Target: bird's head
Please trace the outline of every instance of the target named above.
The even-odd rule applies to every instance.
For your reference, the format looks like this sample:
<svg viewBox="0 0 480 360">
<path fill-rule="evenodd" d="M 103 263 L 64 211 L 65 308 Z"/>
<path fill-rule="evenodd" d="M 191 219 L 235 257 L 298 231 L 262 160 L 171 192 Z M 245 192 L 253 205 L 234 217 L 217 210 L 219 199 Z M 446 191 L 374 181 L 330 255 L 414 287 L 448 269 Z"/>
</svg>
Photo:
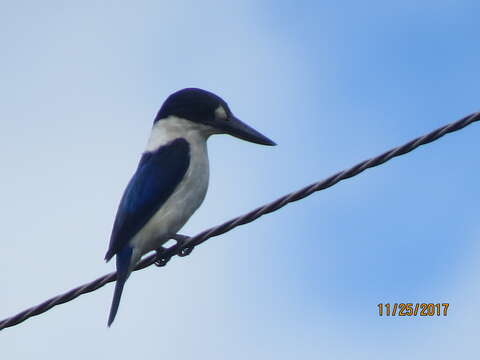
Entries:
<svg viewBox="0 0 480 360">
<path fill-rule="evenodd" d="M 171 116 L 184 119 L 188 121 L 208 127 L 212 134 L 228 134 L 247 141 L 259 144 L 268 145 L 276 145 L 273 141 L 268 138 L 235 117 L 225 101 L 218 96 L 210 92 L 196 88 L 187 88 L 178 91 L 170 95 L 163 104 L 158 113 L 154 122 L 161 121 Z"/>
</svg>

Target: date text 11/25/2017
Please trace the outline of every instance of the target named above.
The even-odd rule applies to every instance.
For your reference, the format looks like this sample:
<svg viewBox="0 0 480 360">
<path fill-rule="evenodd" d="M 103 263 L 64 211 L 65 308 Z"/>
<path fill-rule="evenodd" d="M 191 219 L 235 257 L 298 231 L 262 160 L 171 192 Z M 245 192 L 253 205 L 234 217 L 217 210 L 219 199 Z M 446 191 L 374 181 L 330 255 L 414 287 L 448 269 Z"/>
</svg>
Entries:
<svg viewBox="0 0 480 360">
<path fill-rule="evenodd" d="M 394 304 L 386 303 L 380 303 L 377 305 L 379 316 L 447 316 L 447 312 L 450 304 L 448 303 L 392 303 Z"/>
</svg>

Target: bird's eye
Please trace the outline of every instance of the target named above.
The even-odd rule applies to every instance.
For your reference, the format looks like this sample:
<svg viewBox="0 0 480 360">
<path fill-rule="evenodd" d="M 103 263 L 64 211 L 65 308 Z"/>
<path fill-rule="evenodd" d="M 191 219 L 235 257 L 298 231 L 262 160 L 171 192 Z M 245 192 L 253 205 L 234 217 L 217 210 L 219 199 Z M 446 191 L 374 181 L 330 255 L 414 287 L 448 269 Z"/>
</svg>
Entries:
<svg viewBox="0 0 480 360">
<path fill-rule="evenodd" d="M 227 112 L 226 112 L 223 106 L 220 105 L 216 108 L 215 113 L 215 118 L 219 120 L 229 121 L 228 120 Z"/>
</svg>

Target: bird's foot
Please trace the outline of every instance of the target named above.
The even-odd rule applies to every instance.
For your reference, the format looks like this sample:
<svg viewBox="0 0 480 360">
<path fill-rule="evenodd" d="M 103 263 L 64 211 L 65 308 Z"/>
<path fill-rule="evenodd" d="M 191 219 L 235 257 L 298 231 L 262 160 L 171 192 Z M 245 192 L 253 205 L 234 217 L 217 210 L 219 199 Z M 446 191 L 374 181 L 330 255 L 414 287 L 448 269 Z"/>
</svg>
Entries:
<svg viewBox="0 0 480 360">
<path fill-rule="evenodd" d="M 177 253 L 178 256 L 183 256 L 181 257 L 187 256 L 193 251 L 193 247 L 185 247 L 185 245 L 191 237 L 184 235 L 180 234 L 176 234 L 172 236 L 172 239 L 176 241 L 178 249 L 180 249 Z"/>
<path fill-rule="evenodd" d="M 170 257 L 167 257 L 163 256 L 165 252 L 167 249 L 162 246 L 161 247 L 155 250 L 156 254 L 156 258 L 154 264 L 159 267 L 162 267 L 166 265 L 170 259 Z"/>
<path fill-rule="evenodd" d="M 189 255 L 193 251 L 193 247 L 185 247 L 185 245 L 191 237 L 184 235 L 180 234 L 176 234 L 170 237 L 178 243 L 176 245 L 178 250 L 177 255 L 183 257 Z M 167 264 L 171 257 L 172 256 L 165 256 L 165 252 L 169 249 L 162 246 L 156 249 L 156 258 L 154 264 L 159 267 L 163 267 Z"/>
</svg>

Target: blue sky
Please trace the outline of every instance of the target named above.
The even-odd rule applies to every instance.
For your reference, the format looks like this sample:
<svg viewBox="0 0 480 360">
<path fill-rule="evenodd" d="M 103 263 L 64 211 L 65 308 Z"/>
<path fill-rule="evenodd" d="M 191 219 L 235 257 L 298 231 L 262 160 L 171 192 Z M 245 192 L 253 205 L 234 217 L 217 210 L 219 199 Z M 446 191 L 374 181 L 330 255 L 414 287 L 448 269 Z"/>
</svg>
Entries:
<svg viewBox="0 0 480 360">
<path fill-rule="evenodd" d="M 73 5 L 58 1 L 4 3 L 0 12 L 2 54 L 0 96 L 0 161 L 3 171 L 1 188 L 2 256 L 0 315 L 1 319 L 114 269 L 103 261 L 118 201 L 145 145 L 154 115 L 167 95 L 183 87 L 196 86 L 216 92 L 226 100 L 237 116 L 278 142 L 277 148 L 261 147 L 224 136 L 210 139 L 211 181 L 206 200 L 182 231 L 192 235 L 240 214 L 479 109 L 477 87 L 480 82 L 477 14 L 480 6 L 476 1 L 406 1 L 400 2 L 371 1 L 221 2 L 87 1 Z M 164 269 L 151 268 L 134 274 L 127 284 L 117 321 L 111 329 L 105 327 L 113 289 L 111 285 L 0 333 L 1 353 L 10 358 L 83 359 L 88 356 L 128 359 L 134 356 L 220 359 L 318 357 L 336 359 L 434 359 L 471 358 L 477 354 L 477 310 L 480 303 L 480 263 L 477 147 L 480 129 L 476 123 L 470 127 L 205 243 L 187 258 L 175 259 Z M 450 302 L 448 317 L 421 318 L 379 317 L 376 311 L 379 302 Z"/>
</svg>

